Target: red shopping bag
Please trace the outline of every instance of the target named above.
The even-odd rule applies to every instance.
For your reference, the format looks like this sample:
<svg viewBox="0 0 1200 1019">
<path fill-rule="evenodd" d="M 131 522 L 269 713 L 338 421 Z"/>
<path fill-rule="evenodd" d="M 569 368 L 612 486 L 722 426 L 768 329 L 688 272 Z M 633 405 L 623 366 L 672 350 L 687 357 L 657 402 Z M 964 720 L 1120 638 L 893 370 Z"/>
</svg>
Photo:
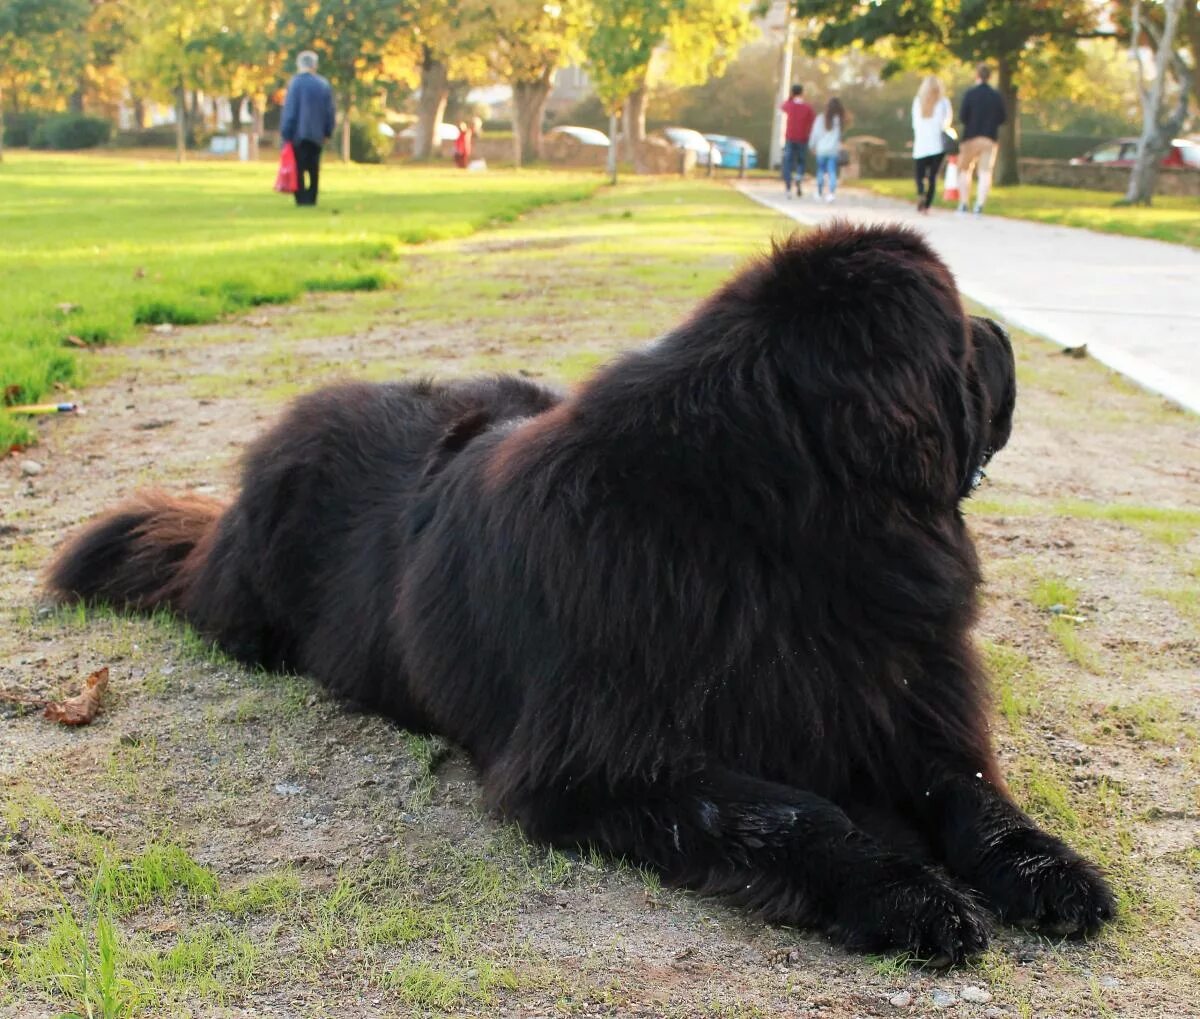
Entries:
<svg viewBox="0 0 1200 1019">
<path fill-rule="evenodd" d="M 298 189 L 298 173 L 293 145 L 289 141 L 282 146 L 280 156 L 280 162 L 274 189 L 279 192 L 286 193 L 295 193 Z"/>
</svg>

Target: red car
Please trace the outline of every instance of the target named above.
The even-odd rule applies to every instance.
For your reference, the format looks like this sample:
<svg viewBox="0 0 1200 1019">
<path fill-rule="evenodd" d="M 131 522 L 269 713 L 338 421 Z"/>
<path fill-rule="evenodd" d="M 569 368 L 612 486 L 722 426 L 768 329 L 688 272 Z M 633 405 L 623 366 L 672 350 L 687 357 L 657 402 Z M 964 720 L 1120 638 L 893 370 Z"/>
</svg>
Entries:
<svg viewBox="0 0 1200 1019">
<path fill-rule="evenodd" d="M 1071 165 L 1102 165 L 1123 168 L 1133 167 L 1136 158 L 1139 139 L 1131 137 L 1119 139 L 1100 145 L 1081 156 L 1070 160 Z M 1173 141 L 1161 162 L 1162 167 L 1200 169 L 1200 141 L 1178 138 Z"/>
</svg>

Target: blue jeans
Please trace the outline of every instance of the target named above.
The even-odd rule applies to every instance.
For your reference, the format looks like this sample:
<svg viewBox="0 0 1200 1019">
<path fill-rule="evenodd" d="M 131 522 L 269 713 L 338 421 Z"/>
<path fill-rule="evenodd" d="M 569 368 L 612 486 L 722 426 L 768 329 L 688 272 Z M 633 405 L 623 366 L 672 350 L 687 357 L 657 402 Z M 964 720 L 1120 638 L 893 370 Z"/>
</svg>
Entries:
<svg viewBox="0 0 1200 1019">
<path fill-rule="evenodd" d="M 832 155 L 822 155 L 817 157 L 817 184 L 819 193 L 824 193 L 827 186 L 829 195 L 836 194 L 838 171 L 838 157 L 836 153 Z"/>
<path fill-rule="evenodd" d="M 786 190 L 790 191 L 794 173 L 796 178 L 798 192 L 803 179 L 807 154 L 808 142 L 790 141 L 785 142 L 782 164 L 782 175 Z"/>
</svg>

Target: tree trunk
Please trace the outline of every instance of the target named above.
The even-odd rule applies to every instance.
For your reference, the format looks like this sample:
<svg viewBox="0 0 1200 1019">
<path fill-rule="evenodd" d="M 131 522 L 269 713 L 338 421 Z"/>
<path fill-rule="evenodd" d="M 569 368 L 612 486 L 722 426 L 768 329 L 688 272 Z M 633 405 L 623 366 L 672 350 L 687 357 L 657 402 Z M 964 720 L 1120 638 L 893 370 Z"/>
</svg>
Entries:
<svg viewBox="0 0 1200 1019">
<path fill-rule="evenodd" d="M 418 160 L 427 160 L 440 152 L 438 132 L 449 96 L 449 84 L 447 66 L 426 50 L 421 69 L 421 94 L 418 104 L 418 121 L 412 156 Z"/>
<path fill-rule="evenodd" d="M 184 162 L 186 154 L 186 114 L 187 100 L 185 86 L 181 80 L 176 90 L 176 109 L 175 113 L 176 123 L 176 157 L 178 162 Z"/>
<path fill-rule="evenodd" d="M 998 59 L 998 89 L 1005 105 L 1006 119 L 999 132 L 998 149 L 998 164 L 995 171 L 995 184 L 1002 186 L 1012 186 L 1020 183 L 1019 159 L 1020 155 L 1019 136 L 1019 101 L 1018 88 L 1014 80 L 1014 64 L 1017 58 L 1012 55 L 1005 55 Z"/>
<path fill-rule="evenodd" d="M 4 150 L 4 139 L 5 127 L 4 122 L 3 83 L 0 81 L 0 162 L 3 162 Z"/>
<path fill-rule="evenodd" d="M 617 156 L 618 116 L 615 110 L 609 113 L 609 146 L 607 156 L 607 170 L 609 174 L 611 184 L 615 185 L 618 181 L 618 161 Z"/>
<path fill-rule="evenodd" d="M 518 164 L 542 159 L 544 154 L 542 128 L 546 105 L 552 88 L 553 69 L 547 69 L 533 81 L 513 81 L 514 127 L 517 143 Z"/>
<path fill-rule="evenodd" d="M 263 95 L 251 99 L 252 127 L 250 141 L 250 157 L 254 162 L 259 159 L 261 139 L 264 128 L 264 114 L 266 99 Z"/>
<path fill-rule="evenodd" d="M 1155 49 L 1154 77 L 1148 89 L 1139 81 L 1143 121 L 1136 160 L 1123 204 L 1150 205 L 1158 179 L 1161 161 L 1173 138 L 1180 132 L 1187 117 L 1192 80 L 1192 75 L 1174 48 L 1183 13 L 1183 0 L 1166 0 L 1161 29 L 1145 27 Z M 1173 66 L 1180 81 L 1179 94 L 1173 111 L 1163 120 L 1163 108 L 1166 102 L 1169 72 Z M 1139 44 L 1138 26 L 1140 10 L 1135 8 L 1133 45 Z"/>
<path fill-rule="evenodd" d="M 346 106 L 343 116 L 341 127 L 341 158 L 344 163 L 350 162 L 351 158 L 351 126 L 353 106 L 348 100 Z"/>
<path fill-rule="evenodd" d="M 648 94 L 647 86 L 643 83 L 626 100 L 624 124 L 627 156 L 634 163 L 635 172 L 640 173 L 646 172 L 641 155 L 641 147 L 646 138 L 646 110 Z"/>
<path fill-rule="evenodd" d="M 81 115 L 85 113 L 85 87 L 86 81 L 81 77 L 76 89 L 72 92 L 69 98 L 69 110 L 72 114 Z"/>
</svg>

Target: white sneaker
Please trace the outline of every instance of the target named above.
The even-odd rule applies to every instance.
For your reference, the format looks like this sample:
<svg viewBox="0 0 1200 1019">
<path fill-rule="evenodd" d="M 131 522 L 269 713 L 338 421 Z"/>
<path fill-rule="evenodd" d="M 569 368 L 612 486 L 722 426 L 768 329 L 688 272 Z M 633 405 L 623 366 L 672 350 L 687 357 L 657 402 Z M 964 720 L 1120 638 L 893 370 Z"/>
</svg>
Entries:
<svg viewBox="0 0 1200 1019">
<path fill-rule="evenodd" d="M 831 193 L 825 197 L 826 203 L 833 203 L 835 200 L 835 194 Z"/>
<path fill-rule="evenodd" d="M 967 206 L 965 202 L 960 202 L 956 210 L 958 214 L 965 214 L 967 211 Z"/>
<path fill-rule="evenodd" d="M 974 215 L 978 216 L 982 214 L 983 208 L 982 204 L 975 204 L 973 211 Z"/>
</svg>

